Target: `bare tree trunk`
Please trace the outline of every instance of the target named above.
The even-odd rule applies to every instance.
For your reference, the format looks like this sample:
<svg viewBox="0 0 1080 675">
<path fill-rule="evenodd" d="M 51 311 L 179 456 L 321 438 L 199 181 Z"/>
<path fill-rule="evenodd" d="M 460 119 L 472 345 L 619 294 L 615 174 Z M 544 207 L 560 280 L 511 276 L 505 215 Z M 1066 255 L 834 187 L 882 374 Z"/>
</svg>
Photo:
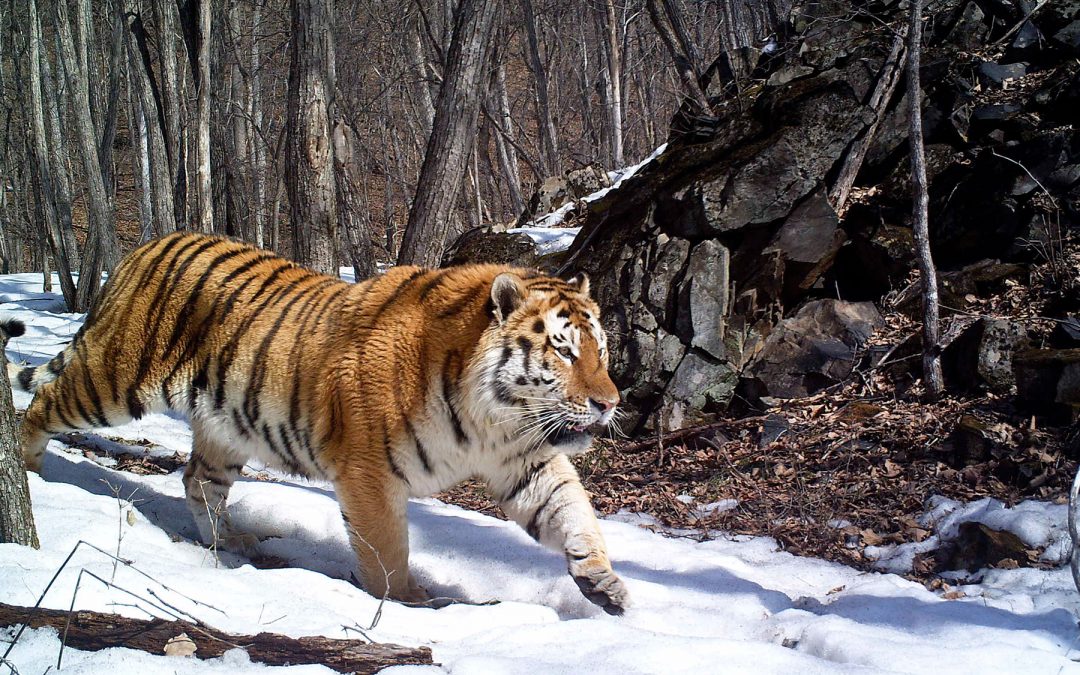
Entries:
<svg viewBox="0 0 1080 675">
<path fill-rule="evenodd" d="M 135 87 L 133 80 L 139 76 L 138 71 L 142 69 L 134 64 L 128 70 L 128 111 L 129 126 L 135 139 L 133 143 L 132 163 L 135 186 L 138 196 L 140 219 L 140 243 L 147 241 L 153 236 L 154 207 L 152 198 L 150 158 L 147 123 L 144 111 L 137 98 L 132 98 Z"/>
<path fill-rule="evenodd" d="M 937 276 L 930 250 L 928 214 L 929 201 L 922 122 L 922 94 L 919 69 L 920 65 L 922 30 L 922 0 L 911 0 L 908 55 L 908 98 L 910 106 L 910 124 L 909 131 L 913 197 L 913 226 L 918 266 L 923 290 L 923 359 L 924 381 L 929 397 L 936 398 L 942 394 L 944 387 L 940 358 L 939 311 Z"/>
<path fill-rule="evenodd" d="M 159 55 L 161 64 L 165 146 L 168 159 L 168 174 L 173 195 L 172 200 L 174 208 L 172 222 L 182 227 L 186 226 L 185 207 L 186 191 L 184 174 L 181 170 L 183 166 L 183 140 L 181 134 L 181 78 L 178 68 L 176 53 L 177 40 L 176 3 L 172 0 L 152 0 L 153 16 L 158 35 Z"/>
<path fill-rule="evenodd" d="M 251 152 L 252 190 L 254 198 L 254 203 L 252 211 L 254 234 L 254 243 L 262 249 L 265 242 L 265 217 L 266 185 L 265 147 L 262 135 L 263 118 L 260 38 L 259 31 L 262 15 L 262 3 L 255 2 L 253 9 L 251 37 L 252 41 L 249 77 L 250 93 Z"/>
<path fill-rule="evenodd" d="M 197 75 L 196 79 L 197 97 L 196 185 L 197 223 L 199 232 L 214 232 L 213 188 L 211 172 L 210 129 L 211 105 L 211 56 L 213 8 L 211 0 L 198 0 L 198 24 Z"/>
<path fill-rule="evenodd" d="M 512 208 L 515 215 L 520 215 L 526 206 L 521 191 L 521 181 L 516 150 L 513 146 L 513 124 L 505 82 L 505 69 L 501 61 L 493 70 L 493 86 L 491 92 L 494 103 L 494 114 L 501 128 L 493 134 L 500 167 L 506 179 Z"/>
<path fill-rule="evenodd" d="M 907 31 L 901 31 L 895 36 L 889 52 L 882 65 L 878 80 L 867 104 L 874 113 L 874 121 L 848 152 L 830 191 L 830 199 L 837 214 L 843 214 L 855 180 L 876 134 L 878 126 L 885 116 L 887 107 L 901 79 L 904 63 L 904 41 Z"/>
<path fill-rule="evenodd" d="M 71 177 L 66 163 L 70 154 L 65 137 L 65 130 L 61 123 L 61 118 L 57 92 L 63 89 L 62 74 L 62 67 L 58 67 L 54 76 L 41 36 L 40 16 L 37 30 L 41 48 L 40 53 L 41 83 L 43 100 L 46 110 L 49 135 L 48 147 L 50 156 L 51 173 L 61 201 L 57 203 L 62 207 L 58 219 L 63 249 L 67 257 L 69 270 L 74 271 L 81 267 L 81 256 L 77 245 L 71 213 L 72 195 Z"/>
<path fill-rule="evenodd" d="M 90 224 L 85 253 L 77 288 L 77 302 L 74 311 L 87 311 L 100 287 L 102 271 L 111 271 L 119 256 L 119 248 L 114 227 L 112 208 L 104 182 L 102 168 L 99 162 L 97 135 L 89 107 L 89 91 L 87 74 L 79 70 L 76 46 L 73 40 L 65 2 L 56 2 L 54 6 L 60 53 L 68 89 L 71 97 L 80 157 L 84 170 Z"/>
<path fill-rule="evenodd" d="M 292 34 L 287 118 L 286 179 L 289 192 L 293 238 L 293 257 L 299 262 L 323 273 L 337 276 L 338 219 L 333 151 L 331 132 L 334 121 L 336 76 L 332 23 L 334 14 L 332 0 L 292 0 Z"/>
<path fill-rule="evenodd" d="M 560 165 L 556 135 L 551 109 L 547 68 L 540 56 L 535 13 L 532 0 L 522 0 L 521 4 L 527 40 L 527 53 L 530 67 L 535 81 L 537 112 L 540 137 L 540 164 L 543 172 L 548 176 L 560 173 Z"/>
<path fill-rule="evenodd" d="M 647 0 L 646 2 L 652 22 L 673 60 L 686 97 L 702 112 L 708 112 L 712 109 L 700 84 L 700 72 L 692 54 L 687 53 L 685 46 L 673 24 L 673 18 L 668 12 L 668 3 L 661 4 L 661 0 Z"/>
<path fill-rule="evenodd" d="M 145 193 L 139 198 L 149 200 L 151 208 L 143 214 L 150 219 L 144 222 L 144 230 L 148 226 L 150 232 L 163 235 L 176 230 L 174 195 L 174 186 L 170 172 L 170 165 L 165 139 L 165 131 L 162 127 L 149 76 L 149 65 L 145 60 L 149 54 L 141 52 L 137 46 L 137 37 L 143 34 L 141 23 L 135 26 L 136 39 L 129 34 L 125 40 L 127 46 L 129 81 L 129 90 L 135 97 L 131 104 L 136 108 L 135 120 L 139 125 L 140 142 L 139 146 L 140 156 L 146 160 L 140 165 L 144 181 L 142 185 Z"/>
<path fill-rule="evenodd" d="M 422 126 L 421 131 L 423 135 L 422 144 L 427 142 L 427 138 L 431 131 L 435 114 L 435 110 L 428 81 L 428 68 L 420 40 L 419 26 L 410 21 L 410 25 L 406 26 L 405 45 L 413 84 L 411 88 L 415 99 L 419 117 Z"/>
<path fill-rule="evenodd" d="M 32 514 L 26 470 L 21 454 L 10 384 L 6 369 L 7 359 L 3 353 L 9 338 L 22 333 L 21 329 L 12 329 L 10 334 L 5 330 L 0 330 L 0 404 L 0 543 L 11 543 L 38 548 L 39 542 Z"/>
<path fill-rule="evenodd" d="M 104 182 L 112 197 L 115 191 L 113 152 L 119 110 L 120 88 L 120 79 L 123 71 L 121 61 L 124 49 L 124 43 L 126 30 L 123 15 L 123 0 L 108 0 L 109 8 L 107 15 L 110 20 L 110 40 L 108 82 L 102 121 L 98 126 L 101 136 L 99 147 L 99 162 L 102 167 Z M 91 61 L 92 67 L 98 64 L 96 56 Z"/>
<path fill-rule="evenodd" d="M 605 0 L 601 20 L 604 38 L 604 58 L 605 62 L 604 75 L 609 133 L 609 168 L 622 167 L 624 160 L 623 156 L 622 81 L 621 57 L 618 24 L 613 0 Z"/>
<path fill-rule="evenodd" d="M 77 293 L 71 269 L 71 261 L 64 235 L 65 229 L 71 232 L 71 245 L 74 249 L 74 239 L 71 218 L 71 197 L 69 180 L 59 152 L 55 145 L 60 134 L 54 134 L 51 152 L 45 128 L 43 89 L 49 89 L 53 99 L 55 95 L 50 91 L 53 85 L 51 77 L 43 77 L 41 65 L 47 63 L 42 46 L 41 27 L 35 0 L 28 0 L 29 77 L 30 85 L 29 115 L 33 138 L 35 167 L 41 194 L 42 208 L 48 240 L 52 246 L 57 265 L 62 293 L 69 308 L 75 307 L 77 303 Z M 55 99 L 53 101 L 52 112 L 55 112 Z"/>
<path fill-rule="evenodd" d="M 399 263 L 437 267 L 441 260 L 451 217 L 475 140 L 478 116 L 483 95 L 482 83 L 487 70 L 499 0 L 461 0 L 456 11 L 454 28 L 443 84 L 439 93 L 434 123 L 399 255 Z"/>
<path fill-rule="evenodd" d="M 376 275 L 377 269 L 370 231 L 370 220 L 367 212 L 359 202 L 359 192 L 356 181 L 352 174 L 356 144 L 355 133 L 342 119 L 338 119 L 333 131 L 334 162 L 338 220 L 338 226 L 345 239 L 349 261 L 353 268 L 356 282 Z"/>
</svg>

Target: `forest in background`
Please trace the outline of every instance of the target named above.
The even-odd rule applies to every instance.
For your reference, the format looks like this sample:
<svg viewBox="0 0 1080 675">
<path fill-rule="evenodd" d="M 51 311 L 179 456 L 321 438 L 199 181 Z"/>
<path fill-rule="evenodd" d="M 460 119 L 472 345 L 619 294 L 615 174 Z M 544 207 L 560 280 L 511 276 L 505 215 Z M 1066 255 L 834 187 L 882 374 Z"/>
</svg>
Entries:
<svg viewBox="0 0 1080 675">
<path fill-rule="evenodd" d="M 0 173 L 6 178 L 0 202 L 2 272 L 55 269 L 70 308 L 85 311 L 96 289 L 79 270 L 106 271 L 138 242 L 178 229 L 214 232 L 249 241 L 326 271 L 350 264 L 361 277 L 374 273 L 376 261 L 438 264 L 444 244 L 470 227 L 516 220 L 526 209 L 528 199 L 545 178 L 594 163 L 609 170 L 639 160 L 666 140 L 671 117 L 723 44 L 736 48 L 767 38 L 785 3 L 697 2 L 674 0 L 598 0 L 593 2 L 476 0 L 405 2 L 334 0 L 13 0 L 0 4 Z M 415 242 L 405 232 L 417 220 Z M 444 89 L 446 113 L 437 111 Z"/>
</svg>

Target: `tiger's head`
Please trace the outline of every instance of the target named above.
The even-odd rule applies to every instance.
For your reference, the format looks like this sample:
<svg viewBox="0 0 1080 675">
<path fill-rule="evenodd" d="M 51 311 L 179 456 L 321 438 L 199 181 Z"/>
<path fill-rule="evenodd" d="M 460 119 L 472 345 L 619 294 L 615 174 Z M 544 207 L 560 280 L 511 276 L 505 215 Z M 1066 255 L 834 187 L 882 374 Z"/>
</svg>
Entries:
<svg viewBox="0 0 1080 675">
<path fill-rule="evenodd" d="M 588 448 L 594 434 L 613 422 L 620 393 L 608 374 L 607 338 L 600 324 L 598 307 L 589 295 L 589 280 L 582 274 L 568 281 L 549 277 L 524 277 L 511 271 L 495 277 L 491 290 L 494 318 L 489 351 L 485 359 L 486 384 L 502 419 L 509 423 L 516 422 L 519 435 L 540 443 L 546 441 L 564 453 L 582 452 Z"/>
</svg>

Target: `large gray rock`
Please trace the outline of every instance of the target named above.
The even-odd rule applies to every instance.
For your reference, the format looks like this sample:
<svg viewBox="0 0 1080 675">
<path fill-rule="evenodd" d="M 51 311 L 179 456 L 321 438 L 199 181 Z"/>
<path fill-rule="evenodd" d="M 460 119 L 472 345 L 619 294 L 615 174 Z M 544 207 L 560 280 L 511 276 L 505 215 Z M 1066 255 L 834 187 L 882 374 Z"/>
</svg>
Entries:
<svg viewBox="0 0 1080 675">
<path fill-rule="evenodd" d="M 1013 354 L 1026 344 L 1026 330 L 1017 323 L 1002 319 L 981 318 L 970 325 L 943 350 L 942 363 L 946 386 L 955 391 L 964 391 L 975 388 L 987 388 L 997 393 L 1007 394 L 1015 383 L 1013 372 Z"/>
<path fill-rule="evenodd" d="M 1053 415 L 1074 419 L 1080 408 L 1080 349 L 1030 349 L 1017 352 L 1013 357 L 1013 368 L 1016 380 L 1018 400 L 1032 412 Z"/>
<path fill-rule="evenodd" d="M 793 317 L 782 320 L 765 340 L 760 350 L 743 373 L 743 386 L 752 397 L 795 398 L 807 396 L 847 378 L 853 370 L 859 350 L 875 329 L 883 325 L 882 317 L 872 303 L 852 303 L 839 300 L 826 299 L 808 302 Z"/>
<path fill-rule="evenodd" d="M 680 291 L 679 311 L 676 317 L 676 324 L 680 334 L 692 346 L 700 349 L 717 359 L 727 358 L 727 350 L 724 342 L 725 322 L 729 307 L 729 277 L 730 255 L 727 249 L 716 241 L 706 240 L 696 245 L 690 253 Z"/>
<path fill-rule="evenodd" d="M 532 221 L 556 210 L 565 204 L 585 197 L 601 189 L 611 185 L 611 181 L 605 169 L 595 165 L 590 165 L 583 168 L 567 171 L 563 175 L 549 177 L 542 182 L 531 197 L 524 212 L 517 219 L 517 226 L 521 227 Z"/>
<path fill-rule="evenodd" d="M 461 235 L 448 249 L 443 257 L 442 266 L 484 263 L 506 264 L 525 267 L 535 267 L 540 257 L 535 243 L 526 234 L 517 233 L 493 232 L 482 228 L 474 228 Z"/>
</svg>

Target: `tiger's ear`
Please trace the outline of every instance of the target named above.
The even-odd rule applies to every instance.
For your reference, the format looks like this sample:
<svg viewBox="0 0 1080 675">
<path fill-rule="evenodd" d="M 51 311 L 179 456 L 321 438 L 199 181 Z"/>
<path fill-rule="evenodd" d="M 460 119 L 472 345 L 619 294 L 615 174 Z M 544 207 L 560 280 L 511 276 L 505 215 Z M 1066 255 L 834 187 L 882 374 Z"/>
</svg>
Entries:
<svg viewBox="0 0 1080 675">
<path fill-rule="evenodd" d="M 590 283 L 588 276 L 583 272 L 579 272 L 568 280 L 567 283 L 583 295 L 589 295 Z"/>
<path fill-rule="evenodd" d="M 502 273 L 495 278 L 491 290 L 491 299 L 493 303 L 495 316 L 499 324 L 503 324 L 512 312 L 521 304 L 525 297 L 525 291 L 521 279 L 513 273 Z"/>
</svg>

